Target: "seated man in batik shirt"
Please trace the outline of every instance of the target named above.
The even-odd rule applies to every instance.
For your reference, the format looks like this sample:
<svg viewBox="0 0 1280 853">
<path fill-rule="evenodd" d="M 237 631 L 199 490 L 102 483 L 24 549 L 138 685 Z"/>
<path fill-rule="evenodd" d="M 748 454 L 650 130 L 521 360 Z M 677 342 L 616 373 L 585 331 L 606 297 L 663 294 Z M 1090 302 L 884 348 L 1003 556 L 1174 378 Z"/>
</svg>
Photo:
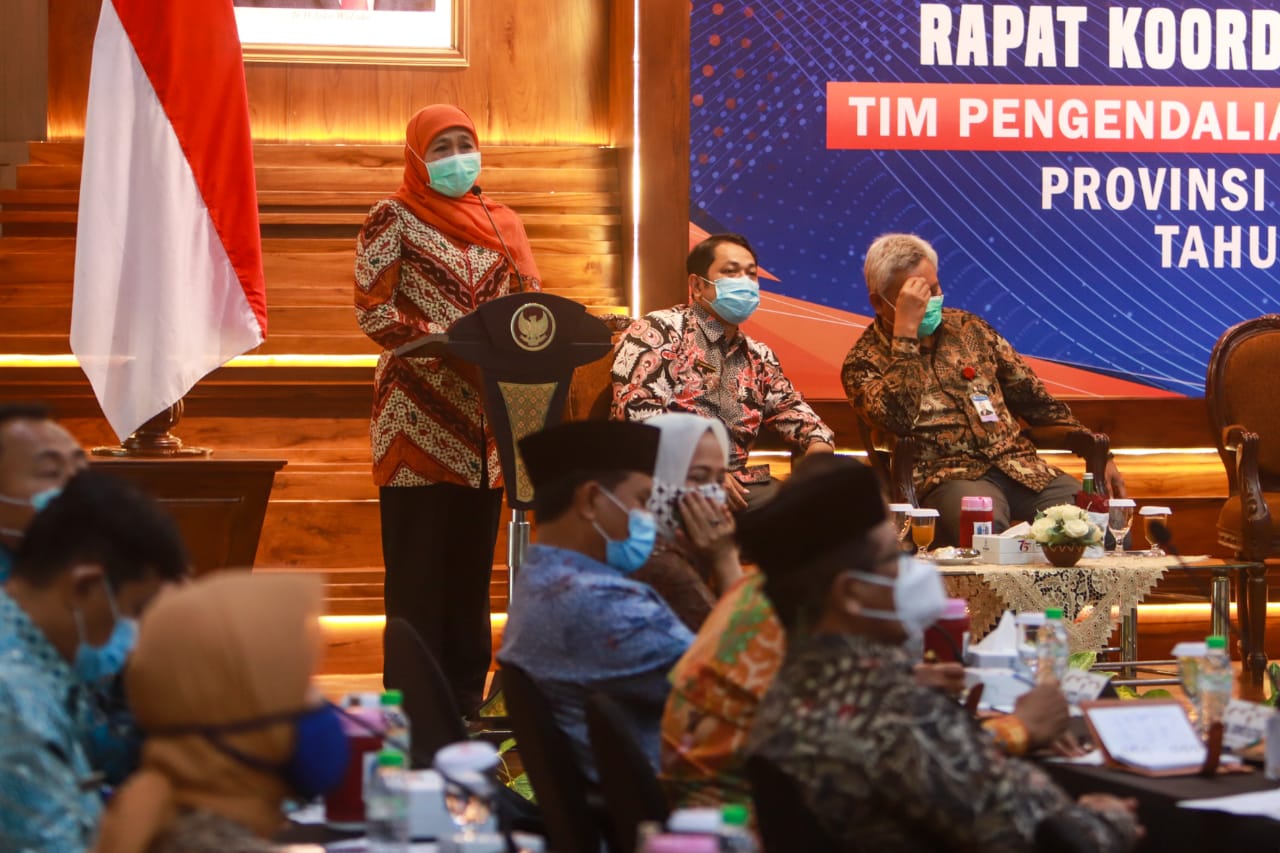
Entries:
<svg viewBox="0 0 1280 853">
<path fill-rule="evenodd" d="M 752 804 L 745 764 L 745 745 L 759 704 L 783 662 L 786 646 L 783 631 L 763 591 L 764 576 L 757 572 L 743 577 L 722 596 L 671 673 L 671 692 L 663 712 L 660 780 L 670 802 L 675 808 L 716 807 L 729 803 Z M 1081 750 L 1069 730 L 1069 706 L 1058 687 L 1041 684 L 1016 699 L 1014 713 L 983 719 L 982 726 L 1006 755 L 1022 755 L 1033 749 L 1052 747 L 1069 756 Z M 916 663 L 913 668 L 917 685 L 954 694 L 964 687 L 964 668 L 958 663 Z M 796 470 L 797 484 L 816 466 L 807 461 Z"/>
<path fill-rule="evenodd" d="M 651 586 L 629 578 L 649 558 L 656 536 L 656 523 L 647 506 L 660 433 L 655 427 L 615 421 L 570 422 L 529 436 L 518 444 L 532 486 L 538 522 L 537 543 L 531 546 L 516 576 L 499 662 L 522 668 L 546 695 L 558 724 L 572 742 L 579 767 L 591 781 L 597 778 L 585 721 L 586 699 L 596 691 L 614 698 L 630 718 L 633 734 L 656 768 L 660 717 L 669 688 L 668 673 L 692 640 L 692 634 Z"/>
<path fill-rule="evenodd" d="M 841 850 L 937 851 L 950 849 L 992 851 L 1032 850 L 1037 826 L 1051 816 L 1088 850 L 1130 850 L 1139 834 L 1134 803 L 1095 793 L 1074 801 L 1034 765 L 1002 754 L 961 705 L 938 691 L 920 687 L 913 678 L 904 643 L 940 612 L 945 594 L 933 565 L 901 553 L 873 472 L 852 460 L 836 457 L 820 473 L 802 478 L 803 465 L 770 503 L 743 515 L 738 535 L 746 556 L 755 558 L 765 577 L 764 590 L 785 630 L 788 654 L 756 714 L 747 752 L 770 762 L 795 783 L 814 819 Z"/>
<path fill-rule="evenodd" d="M 1073 502 L 1081 483 L 1041 459 L 1018 420 L 1034 426 L 1055 425 L 1083 428 L 1065 404 L 1055 399 L 1011 345 L 980 318 L 964 310 L 944 308 L 935 249 L 922 239 L 910 234 L 887 234 L 874 241 L 866 255 L 864 275 L 876 317 L 849 352 L 842 367 L 842 382 L 851 405 L 874 426 L 893 434 L 913 436 L 918 444 L 914 480 L 918 500 L 939 510 L 941 527 L 936 544 L 954 544 L 957 540 L 961 498 L 985 495 L 993 500 L 995 533 L 1004 530 L 1014 520 L 1032 520 L 1039 509 Z M 1107 493 L 1124 497 L 1124 483 L 1113 461 L 1107 462 Z"/>
<path fill-rule="evenodd" d="M 751 339 L 738 328 L 756 309 L 760 301 L 756 255 L 746 238 L 736 234 L 716 234 L 699 243 L 687 258 L 690 303 L 651 313 L 633 323 L 618 346 L 612 370 L 613 387 L 612 418 L 640 421 L 665 411 L 691 413 L 720 420 L 728 428 L 732 446 L 725 486 L 728 506 L 735 512 L 766 498 L 773 488 L 768 465 L 748 465 L 748 455 L 762 428 L 770 428 L 790 444 L 806 453 L 831 452 L 834 435 L 786 378 L 775 354 L 764 343 Z"/>
</svg>

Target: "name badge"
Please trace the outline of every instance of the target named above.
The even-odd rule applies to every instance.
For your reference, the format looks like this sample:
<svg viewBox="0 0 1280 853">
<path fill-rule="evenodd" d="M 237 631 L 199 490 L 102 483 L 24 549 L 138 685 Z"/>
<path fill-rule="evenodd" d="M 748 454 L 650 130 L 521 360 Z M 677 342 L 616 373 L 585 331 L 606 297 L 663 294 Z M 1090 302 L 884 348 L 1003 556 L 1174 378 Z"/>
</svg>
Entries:
<svg viewBox="0 0 1280 853">
<path fill-rule="evenodd" d="M 1224 710 L 1222 720 L 1224 729 L 1223 736 L 1223 746 L 1228 749 L 1241 749 L 1259 742 L 1265 737 L 1267 721 L 1277 713 L 1275 709 L 1255 703 L 1236 699 L 1232 699 Z"/>
<path fill-rule="evenodd" d="M 980 421 L 990 423 L 999 421 L 1000 419 L 990 399 L 986 394 L 980 393 L 975 393 L 971 395 L 971 400 L 978 414 Z"/>
<path fill-rule="evenodd" d="M 1068 669 L 1060 681 L 1060 688 L 1069 705 L 1077 706 L 1082 702 L 1092 701 L 1097 699 L 1110 680 L 1109 675 L 1105 673 L 1099 673 L 1078 669 Z"/>
</svg>

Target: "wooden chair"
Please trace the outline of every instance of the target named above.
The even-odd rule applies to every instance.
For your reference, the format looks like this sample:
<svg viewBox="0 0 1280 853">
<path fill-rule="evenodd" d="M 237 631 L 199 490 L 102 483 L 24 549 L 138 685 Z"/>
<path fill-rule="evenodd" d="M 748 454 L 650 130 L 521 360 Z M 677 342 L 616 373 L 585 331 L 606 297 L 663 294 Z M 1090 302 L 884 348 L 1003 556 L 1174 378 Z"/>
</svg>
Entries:
<svg viewBox="0 0 1280 853">
<path fill-rule="evenodd" d="M 589 697 L 586 708 L 587 727 L 605 804 L 620 853 L 633 853 L 638 826 L 644 821 L 655 821 L 665 825 L 669 812 L 668 803 L 648 758 L 636 740 L 627 717 L 616 701 L 604 694 L 596 693 Z"/>
<path fill-rule="evenodd" d="M 891 501 L 911 503 L 918 506 L 914 483 L 914 472 L 917 448 L 916 440 L 910 435 L 897 435 L 877 428 L 862 411 L 857 411 L 856 418 L 861 439 L 867 451 L 869 460 L 880 479 L 887 496 Z M 1086 471 L 1093 474 L 1098 490 L 1105 494 L 1107 461 L 1110 451 L 1110 440 L 1107 435 L 1076 427 L 1061 425 L 1025 427 L 1024 432 L 1038 449 L 1068 450 L 1084 460 Z"/>
<path fill-rule="evenodd" d="M 1280 509 L 1280 400 L 1274 392 L 1276 371 L 1280 361 L 1280 314 L 1268 314 L 1233 326 L 1220 337 L 1211 353 L 1206 380 L 1206 397 L 1214 438 L 1227 475 L 1229 494 L 1217 520 L 1218 540 L 1241 560 L 1258 562 L 1280 553 L 1280 527 L 1274 522 Z"/>
<path fill-rule="evenodd" d="M 410 724 L 410 739 L 413 751 L 412 762 L 413 767 L 430 767 L 437 751 L 447 745 L 468 739 L 468 733 L 451 688 L 436 660 L 411 624 L 402 618 L 388 619 L 384 632 L 384 683 L 387 688 L 401 690 L 404 710 Z"/>
<path fill-rule="evenodd" d="M 1267 592 L 1266 559 L 1280 555 L 1280 524 L 1276 524 L 1280 506 L 1280 400 L 1274 392 L 1276 366 L 1280 361 L 1280 314 L 1269 314 L 1237 324 L 1222 334 L 1211 353 L 1206 378 L 1206 393 L 1211 429 L 1227 476 L 1229 493 L 1217 520 L 1218 542 L 1230 550 L 1239 561 L 1257 564 L 1247 569 L 1247 581 L 1236 589 L 1240 623 L 1250 626 L 1249 634 L 1258 637 L 1265 629 Z M 1254 684 L 1260 683 L 1268 660 L 1264 649 L 1242 647 L 1242 661 Z"/>
<path fill-rule="evenodd" d="M 528 674 L 520 668 L 507 664 L 502 667 L 504 692 L 519 754 L 534 790 L 542 815 L 550 848 L 558 853 L 599 853 L 602 836 L 600 822 L 589 798 L 589 783 L 577 766 L 571 742 L 556 723 L 551 705 L 542 691 Z"/>
<path fill-rule="evenodd" d="M 597 315 L 610 328 L 614 349 L 603 357 L 575 369 L 569 390 L 565 420 L 605 420 L 609 418 L 612 393 L 611 371 L 617 344 L 633 320 L 628 315 Z"/>
</svg>

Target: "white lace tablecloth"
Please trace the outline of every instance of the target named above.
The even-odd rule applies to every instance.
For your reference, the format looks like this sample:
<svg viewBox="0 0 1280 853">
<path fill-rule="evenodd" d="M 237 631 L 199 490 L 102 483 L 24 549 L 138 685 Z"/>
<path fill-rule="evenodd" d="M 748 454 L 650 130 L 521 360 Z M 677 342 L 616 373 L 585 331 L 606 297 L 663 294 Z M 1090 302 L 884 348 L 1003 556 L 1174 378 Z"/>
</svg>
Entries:
<svg viewBox="0 0 1280 853">
<path fill-rule="evenodd" d="M 1050 607 L 1061 607 L 1065 614 L 1071 652 L 1097 650 L 1107 645 L 1122 613 L 1140 602 L 1159 581 L 1170 564 L 1169 557 L 1122 556 L 1080 561 L 1074 568 L 1058 568 L 1048 564 L 1016 565 L 972 564 L 953 567 L 938 567 L 950 597 L 963 598 L 969 603 L 972 640 L 978 641 L 995 626 L 1004 610 L 1023 611 L 1042 611 Z"/>
</svg>

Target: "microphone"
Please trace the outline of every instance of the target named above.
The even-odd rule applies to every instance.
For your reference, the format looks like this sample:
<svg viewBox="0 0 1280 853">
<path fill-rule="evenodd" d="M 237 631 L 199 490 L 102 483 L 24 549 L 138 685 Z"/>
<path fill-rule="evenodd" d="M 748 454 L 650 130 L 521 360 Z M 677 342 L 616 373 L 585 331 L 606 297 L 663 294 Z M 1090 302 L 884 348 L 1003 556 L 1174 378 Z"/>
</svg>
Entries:
<svg viewBox="0 0 1280 853">
<path fill-rule="evenodd" d="M 485 213 L 488 220 L 503 249 L 504 254 L 511 265 L 519 282 L 521 292 L 527 289 L 524 279 L 510 252 L 504 239 L 483 199 L 481 186 L 473 185 L 469 192 L 476 197 Z"/>
<path fill-rule="evenodd" d="M 1170 553 L 1178 563 L 1179 569 L 1192 569 L 1193 566 L 1183 559 L 1174 543 L 1174 534 L 1163 521 L 1153 519 L 1147 526 L 1153 542 Z M 1211 588 L 1208 600 L 1216 615 L 1221 621 L 1234 639 L 1240 639 L 1239 633 L 1231 623 L 1231 605 L 1226 606 L 1226 613 L 1222 612 L 1222 608 L 1213 603 L 1213 594 Z"/>
</svg>

